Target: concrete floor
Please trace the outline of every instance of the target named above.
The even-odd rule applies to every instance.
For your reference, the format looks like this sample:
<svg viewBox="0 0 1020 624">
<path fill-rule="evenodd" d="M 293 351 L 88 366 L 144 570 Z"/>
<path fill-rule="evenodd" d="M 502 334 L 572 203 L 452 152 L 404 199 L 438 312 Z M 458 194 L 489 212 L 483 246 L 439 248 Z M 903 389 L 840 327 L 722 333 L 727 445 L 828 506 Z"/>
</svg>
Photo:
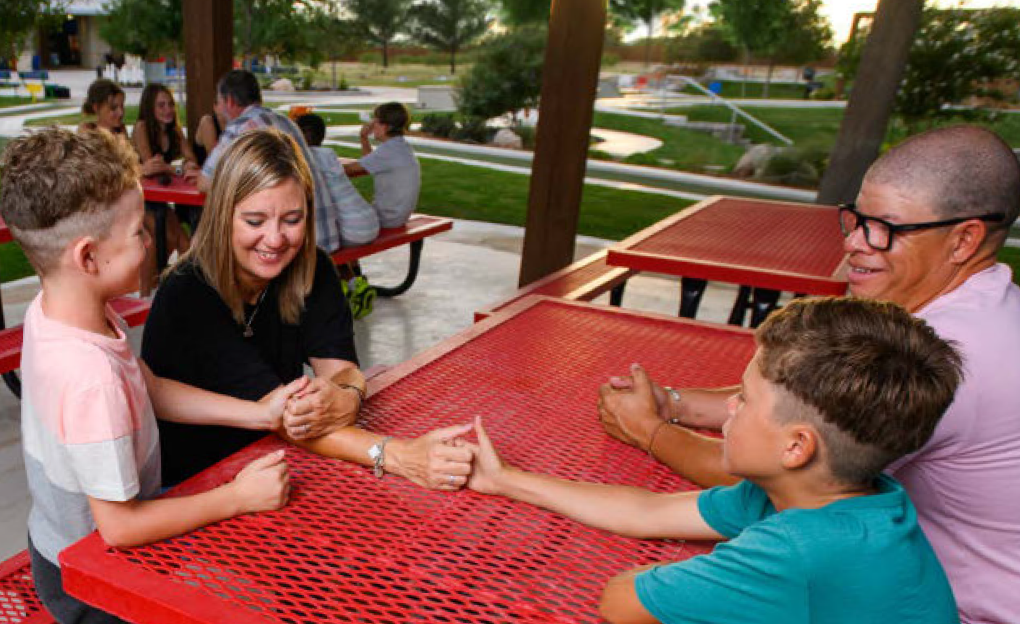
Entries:
<svg viewBox="0 0 1020 624">
<path fill-rule="evenodd" d="M 452 231 L 432 238 L 425 244 L 420 274 L 413 288 L 404 295 L 394 299 L 378 299 L 372 315 L 355 323 L 357 347 L 364 368 L 396 364 L 469 326 L 472 322 L 474 311 L 511 295 L 516 289 L 523 235 L 522 228 L 467 221 L 457 221 Z M 30 503 L 26 483 L 20 445 L 20 403 L 5 387 L 0 392 L 0 561 L 26 547 L 26 521 Z M 676 280 L 659 277 L 636 276 L 627 284 L 624 307 L 675 314 L 678 306 L 679 291 Z M 408 253 L 406 247 L 370 258 L 362 264 L 366 273 L 375 283 L 396 284 L 405 273 Z M 3 287 L 4 311 L 9 324 L 20 322 L 27 304 L 38 290 L 38 282 L 29 278 Z M 735 287 L 710 287 L 705 297 L 699 318 L 724 322 L 735 295 Z M 580 258 L 608 245 L 609 241 L 579 237 L 576 254 Z M 134 328 L 130 335 L 137 353 L 141 337 L 141 328 Z"/>
</svg>

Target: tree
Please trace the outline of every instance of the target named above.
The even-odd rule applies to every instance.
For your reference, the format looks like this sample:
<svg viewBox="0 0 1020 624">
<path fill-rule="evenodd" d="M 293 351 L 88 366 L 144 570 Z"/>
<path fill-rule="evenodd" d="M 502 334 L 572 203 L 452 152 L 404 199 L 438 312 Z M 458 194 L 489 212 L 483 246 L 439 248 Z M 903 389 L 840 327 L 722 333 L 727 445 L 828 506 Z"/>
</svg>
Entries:
<svg viewBox="0 0 1020 624">
<path fill-rule="evenodd" d="M 353 21 L 367 39 L 381 46 L 383 67 L 388 67 L 388 52 L 390 42 L 403 31 L 408 11 L 408 3 L 404 0 L 348 0 L 347 7 L 353 17 Z"/>
<path fill-rule="evenodd" d="M 654 32 L 655 21 L 664 13 L 682 11 L 686 0 L 610 0 L 610 8 L 614 15 L 626 22 L 633 24 L 638 23 L 647 27 L 647 37 L 645 41 L 645 64 L 647 67 L 650 63 L 651 48 Z"/>
<path fill-rule="evenodd" d="M 544 25 L 548 24 L 551 8 L 551 0 L 500 0 L 501 8 L 501 21 L 511 26 L 536 25 Z"/>
<path fill-rule="evenodd" d="M 490 6 L 486 0 L 426 0 L 411 8 L 412 25 L 411 35 L 423 44 L 441 51 L 449 53 L 451 73 L 456 73 L 456 55 L 459 50 L 485 33 L 491 23 L 488 13 Z"/>
<path fill-rule="evenodd" d="M 785 35 L 783 27 L 788 17 L 789 9 L 787 0 L 716 0 L 710 7 L 710 12 L 729 35 L 731 41 L 743 50 L 745 65 L 749 63 L 751 55 L 762 57 L 768 56 L 769 52 Z"/>
<path fill-rule="evenodd" d="M 697 63 L 718 62 L 731 62 L 738 58 L 739 52 L 732 44 L 718 24 L 712 23 L 705 23 L 691 30 L 685 35 L 673 39 L 669 51 L 671 59 Z"/>
<path fill-rule="evenodd" d="M 331 67 L 331 84 L 334 89 L 339 88 L 336 72 L 337 62 L 359 51 L 365 43 L 358 25 L 351 20 L 339 18 L 341 12 L 338 0 L 320 0 L 312 13 L 308 38 L 309 49 L 308 53 L 310 65 L 315 66 L 323 59 L 329 60 Z"/>
<path fill-rule="evenodd" d="M 483 120 L 509 113 L 514 116 L 522 109 L 532 107 L 537 104 L 541 89 L 541 75 L 546 39 L 546 29 L 537 27 L 521 27 L 495 39 L 482 50 L 470 71 L 461 78 L 458 96 L 458 109 L 464 116 Z"/>
<path fill-rule="evenodd" d="M 239 51 L 244 59 L 245 66 L 250 68 L 252 59 L 259 56 L 270 55 L 291 59 L 311 51 L 309 34 L 313 28 L 314 6 L 307 0 L 234 0 L 234 20 L 235 50 Z"/>
<path fill-rule="evenodd" d="M 947 106 L 960 103 L 971 96 L 986 94 L 986 85 L 998 79 L 1014 75 L 1020 67 L 1020 9 L 969 10 L 928 8 L 922 13 L 920 25 L 911 45 L 906 70 L 896 97 L 894 110 L 903 120 L 911 132 L 918 130 L 920 126 L 948 113 Z M 837 66 L 847 79 L 855 77 L 860 61 L 861 42 L 869 35 L 866 28 L 856 39 L 843 46 Z"/>
<path fill-rule="evenodd" d="M 105 6 L 109 13 L 106 21 L 100 25 L 100 35 L 116 50 L 136 55 L 148 60 L 167 55 L 175 55 L 180 52 L 183 46 L 183 22 L 181 0 L 114 0 Z"/>
<path fill-rule="evenodd" d="M 45 20 L 55 15 L 61 14 L 62 6 L 49 0 L 4 0 L 3 13 L 3 18 L 0 22 L 0 58 L 8 58 L 13 68 L 16 64 L 17 59 L 23 49 L 28 35 Z"/>
<path fill-rule="evenodd" d="M 730 35 L 732 40 L 744 49 L 746 59 L 751 55 L 769 62 L 763 94 L 767 97 L 772 71 L 776 62 L 782 61 L 800 63 L 820 57 L 825 51 L 832 39 L 831 27 L 819 12 L 820 0 L 718 0 L 709 7 L 711 12 Z"/>
</svg>

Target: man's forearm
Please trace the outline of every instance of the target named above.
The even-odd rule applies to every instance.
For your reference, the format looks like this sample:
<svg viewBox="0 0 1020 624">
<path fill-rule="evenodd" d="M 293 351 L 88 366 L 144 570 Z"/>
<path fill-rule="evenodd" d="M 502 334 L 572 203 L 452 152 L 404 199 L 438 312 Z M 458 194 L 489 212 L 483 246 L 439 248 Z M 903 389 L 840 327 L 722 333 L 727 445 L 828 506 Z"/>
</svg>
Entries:
<svg viewBox="0 0 1020 624">
<path fill-rule="evenodd" d="M 723 440 L 699 434 L 684 427 L 665 424 L 655 435 L 649 450 L 654 457 L 678 474 L 703 487 L 710 487 L 718 485 L 730 485 L 740 480 L 724 470 L 722 459 Z"/>
<path fill-rule="evenodd" d="M 681 400 L 679 405 L 674 405 L 674 413 L 685 426 L 707 429 L 720 429 L 729 416 L 727 405 L 727 401 L 729 397 L 739 392 L 739 386 L 705 389 L 680 389 Z"/>
</svg>

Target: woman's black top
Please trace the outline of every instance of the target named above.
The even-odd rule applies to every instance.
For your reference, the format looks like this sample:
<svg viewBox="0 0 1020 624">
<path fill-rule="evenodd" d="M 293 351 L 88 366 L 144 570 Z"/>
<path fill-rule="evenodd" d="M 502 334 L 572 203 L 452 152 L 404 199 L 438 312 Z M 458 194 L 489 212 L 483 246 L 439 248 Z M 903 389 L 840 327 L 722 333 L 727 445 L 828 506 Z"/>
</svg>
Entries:
<svg viewBox="0 0 1020 624">
<path fill-rule="evenodd" d="M 192 145 L 194 153 L 198 162 L 199 168 L 203 165 L 209 154 L 204 146 L 200 144 L 196 141 L 192 141 Z M 213 114 L 212 119 L 214 125 L 217 141 L 222 134 L 222 130 L 217 115 Z"/>
<path fill-rule="evenodd" d="M 245 319 L 251 319 L 252 337 L 244 338 L 244 326 L 235 322 L 228 307 L 192 264 L 186 263 L 177 266 L 156 293 L 143 335 L 142 357 L 154 374 L 218 393 L 249 400 L 258 400 L 279 386 L 300 377 L 311 357 L 346 360 L 357 363 L 351 314 L 330 258 L 321 249 L 318 253 L 313 289 L 305 301 L 305 308 L 297 325 L 284 325 L 279 312 L 276 282 L 271 282 L 259 307 L 246 306 Z M 159 420 L 164 486 L 175 485 L 264 436 L 267 432 L 218 426 L 188 425 Z"/>
</svg>

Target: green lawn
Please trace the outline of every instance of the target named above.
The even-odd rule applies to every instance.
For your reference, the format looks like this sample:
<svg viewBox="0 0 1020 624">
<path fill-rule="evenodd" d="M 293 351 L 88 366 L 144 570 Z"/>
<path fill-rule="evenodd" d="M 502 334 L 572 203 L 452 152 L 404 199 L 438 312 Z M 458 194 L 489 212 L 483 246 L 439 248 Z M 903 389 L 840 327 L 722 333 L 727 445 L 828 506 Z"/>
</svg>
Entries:
<svg viewBox="0 0 1020 624">
<path fill-rule="evenodd" d="M 727 171 L 731 169 L 743 153 L 743 149 L 715 138 L 708 134 L 687 129 L 667 126 L 660 120 L 635 117 L 612 113 L 596 112 L 593 123 L 595 127 L 634 133 L 654 137 L 663 141 L 663 146 L 646 154 L 635 154 L 625 159 L 628 163 L 652 165 L 697 172 L 703 172 L 706 166 L 722 166 Z M 597 144 L 592 147 L 597 151 Z"/>
<path fill-rule="evenodd" d="M 752 82 L 746 83 L 745 89 L 742 93 L 742 82 L 723 81 L 720 96 L 732 99 L 750 98 L 759 99 L 764 97 L 764 83 Z M 805 84 L 773 83 L 769 85 L 768 99 L 804 99 L 805 89 Z M 702 91 L 688 85 L 681 91 L 686 94 L 705 95 Z"/>
<path fill-rule="evenodd" d="M 529 176 L 430 159 L 421 159 L 422 187 L 417 210 L 425 213 L 480 221 L 523 226 L 525 222 Z M 693 202 L 667 196 L 620 190 L 585 184 L 578 227 L 578 234 L 619 240 L 688 206 Z M 364 196 L 371 197 L 372 180 L 367 177 L 354 179 L 355 185 Z M 349 157 L 359 157 L 358 150 L 347 148 L 335 148 L 338 154 Z"/>
<path fill-rule="evenodd" d="M 7 107 L 19 106 L 31 104 L 33 103 L 31 97 L 5 96 L 0 96 L 0 109 Z M 57 102 L 57 100 L 53 98 L 43 98 L 34 103 L 50 103 Z"/>
<path fill-rule="evenodd" d="M 845 109 L 819 108 L 774 108 L 745 106 L 741 108 L 793 140 L 799 146 L 820 146 L 829 149 L 835 142 Z M 961 117 L 944 120 L 935 125 L 952 125 L 966 122 L 988 127 L 1014 147 L 1020 147 L 1020 114 L 1000 113 L 989 119 L 976 118 L 972 121 Z M 722 106 L 705 106 L 667 108 L 667 113 L 687 116 L 691 121 L 709 121 L 728 122 L 732 115 L 730 110 Z M 753 142 L 778 142 L 764 131 L 744 120 L 745 134 Z M 894 120 L 890 125 L 886 141 L 889 145 L 906 139 L 907 133 L 902 123 Z"/>
<path fill-rule="evenodd" d="M 50 117 L 41 119 L 29 120 L 24 124 L 27 126 L 70 125 L 76 126 L 90 117 L 80 113 L 77 113 L 55 117 Z M 138 113 L 138 106 L 130 105 L 125 107 L 124 123 L 126 127 L 131 128 L 137 119 Z M 181 123 L 186 124 L 183 106 L 178 111 L 181 116 Z"/>
</svg>

